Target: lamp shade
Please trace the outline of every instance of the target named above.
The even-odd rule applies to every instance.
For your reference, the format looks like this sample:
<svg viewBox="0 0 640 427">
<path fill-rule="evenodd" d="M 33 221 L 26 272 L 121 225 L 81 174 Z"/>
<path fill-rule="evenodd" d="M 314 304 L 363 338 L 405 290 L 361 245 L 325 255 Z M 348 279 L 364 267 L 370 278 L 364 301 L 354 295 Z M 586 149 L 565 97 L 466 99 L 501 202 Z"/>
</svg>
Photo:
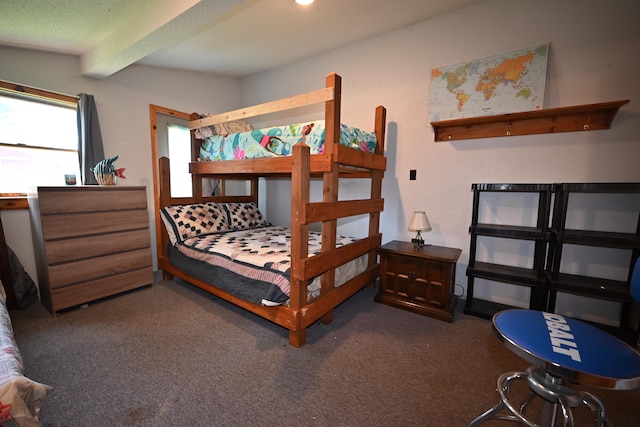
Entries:
<svg viewBox="0 0 640 427">
<path fill-rule="evenodd" d="M 415 211 L 412 216 L 409 224 L 408 231 L 416 231 L 420 232 L 425 231 L 431 231 L 431 226 L 427 217 L 426 213 L 423 211 Z"/>
</svg>

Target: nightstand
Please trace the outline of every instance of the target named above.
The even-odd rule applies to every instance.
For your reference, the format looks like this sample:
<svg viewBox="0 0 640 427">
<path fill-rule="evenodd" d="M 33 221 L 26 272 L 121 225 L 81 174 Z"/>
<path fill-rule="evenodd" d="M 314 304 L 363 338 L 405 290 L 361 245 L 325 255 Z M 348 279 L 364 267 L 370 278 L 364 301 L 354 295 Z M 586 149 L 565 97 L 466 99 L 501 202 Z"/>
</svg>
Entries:
<svg viewBox="0 0 640 427">
<path fill-rule="evenodd" d="M 430 245 L 416 248 L 412 243 L 399 241 L 392 241 L 376 249 L 380 259 L 380 272 L 379 291 L 374 300 L 378 302 L 442 320 L 452 322 L 457 302 L 457 298 L 454 294 L 456 263 L 461 253 L 461 249 Z"/>
</svg>

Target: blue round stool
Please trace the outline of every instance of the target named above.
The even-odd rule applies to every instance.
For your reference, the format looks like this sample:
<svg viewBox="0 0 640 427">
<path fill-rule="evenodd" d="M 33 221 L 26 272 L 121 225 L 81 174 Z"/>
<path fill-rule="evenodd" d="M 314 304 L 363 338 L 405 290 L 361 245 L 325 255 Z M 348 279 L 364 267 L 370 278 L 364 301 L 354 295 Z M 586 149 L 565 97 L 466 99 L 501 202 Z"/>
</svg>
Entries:
<svg viewBox="0 0 640 427">
<path fill-rule="evenodd" d="M 640 387 L 640 353 L 622 341 L 595 327 L 578 320 L 556 314 L 522 309 L 510 309 L 495 314 L 493 318 L 493 329 L 498 338 L 513 352 L 533 365 L 524 372 L 512 372 L 504 374 L 496 382 L 501 401 L 471 422 L 469 426 L 475 426 L 489 419 L 497 419 L 513 421 L 532 427 L 540 426 L 526 416 L 527 407 L 537 397 L 542 398 L 542 414 L 537 415 L 544 426 L 554 426 L 560 410 L 565 426 L 573 426 L 573 418 L 571 410 L 583 404 L 588 406 L 594 414 L 596 425 L 606 426 L 606 414 L 601 401 L 595 396 L 578 388 L 579 384 L 609 389 L 626 390 Z M 526 379 L 530 392 L 529 397 L 517 407 L 510 400 L 510 385 L 518 379 Z M 506 408 L 508 414 L 499 413 Z"/>
</svg>

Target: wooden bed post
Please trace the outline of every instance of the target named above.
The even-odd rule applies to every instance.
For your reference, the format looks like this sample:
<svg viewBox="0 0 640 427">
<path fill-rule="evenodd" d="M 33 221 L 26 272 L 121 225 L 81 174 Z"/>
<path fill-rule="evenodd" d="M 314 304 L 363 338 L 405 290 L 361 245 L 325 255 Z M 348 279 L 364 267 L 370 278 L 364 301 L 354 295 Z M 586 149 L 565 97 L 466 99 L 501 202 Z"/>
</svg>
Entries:
<svg viewBox="0 0 640 427">
<path fill-rule="evenodd" d="M 336 157 L 340 143 L 341 79 L 339 75 L 332 73 L 326 77 L 326 87 L 333 87 L 334 91 L 334 95 L 333 100 L 325 101 L 325 153 L 328 153 Z M 334 160 L 331 165 L 331 171 L 323 173 L 323 202 L 334 202 L 338 200 L 339 175 L 339 164 Z M 324 221 L 322 225 L 322 252 L 335 250 L 336 243 L 337 225 L 337 220 L 332 220 Z M 321 282 L 321 294 L 329 293 L 334 288 L 335 282 L 335 269 L 331 269 L 322 275 Z M 321 322 L 327 324 L 333 320 L 334 311 L 331 309 L 321 318 Z"/>
<path fill-rule="evenodd" d="M 170 205 L 171 191 L 170 168 L 170 162 L 168 157 L 162 157 L 158 159 L 158 178 L 160 193 L 158 196 L 159 202 L 159 206 L 164 207 Z M 158 263 L 158 268 L 162 270 L 163 278 L 165 280 L 171 280 L 174 276 L 166 271 L 161 264 L 168 258 L 167 248 L 169 241 L 167 233 L 163 231 L 164 224 L 162 220 L 160 212 L 156 210 L 156 217 L 157 225 L 156 229 L 160 232 L 156 236 L 157 255 Z"/>
<path fill-rule="evenodd" d="M 192 174 L 191 178 L 192 180 L 192 194 L 196 202 L 202 202 L 203 195 L 202 182 L 202 175 Z M 191 141 L 191 161 L 194 162 L 198 161 L 200 154 L 200 147 L 202 143 L 201 141 L 195 138 L 195 129 L 190 131 Z M 200 115 L 196 113 L 192 113 L 189 120 L 196 120 L 200 118 Z"/>
<path fill-rule="evenodd" d="M 376 136 L 377 142 L 375 150 L 375 154 L 383 156 L 384 154 L 384 149 L 386 122 L 386 109 L 382 106 L 377 106 L 375 113 L 375 118 L 374 129 Z M 378 199 L 382 198 L 382 183 L 384 174 L 384 170 L 372 170 L 371 183 L 371 199 Z M 369 236 L 379 234 L 380 212 L 374 212 L 370 213 L 369 224 Z M 368 266 L 370 267 L 377 263 L 377 254 L 373 251 L 369 253 Z"/>
<path fill-rule="evenodd" d="M 291 235 L 291 258 L 292 262 L 290 273 L 290 307 L 293 311 L 295 320 L 293 328 L 289 332 L 289 343 L 296 347 L 302 346 L 306 340 L 306 328 L 301 325 L 302 308 L 307 302 L 307 283 L 303 277 L 304 269 L 303 262 L 308 256 L 309 227 L 303 216 L 305 206 L 310 202 L 310 147 L 301 141 L 293 146 L 292 170 Z"/>
</svg>

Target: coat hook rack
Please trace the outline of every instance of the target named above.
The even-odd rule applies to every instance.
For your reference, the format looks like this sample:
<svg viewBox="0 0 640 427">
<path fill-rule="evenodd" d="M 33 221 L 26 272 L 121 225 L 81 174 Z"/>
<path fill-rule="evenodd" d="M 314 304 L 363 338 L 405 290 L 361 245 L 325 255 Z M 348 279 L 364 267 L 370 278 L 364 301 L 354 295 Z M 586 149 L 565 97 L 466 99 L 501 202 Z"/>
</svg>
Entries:
<svg viewBox="0 0 640 427">
<path fill-rule="evenodd" d="M 630 99 L 618 101 L 559 108 L 538 110 L 515 113 L 431 122 L 434 130 L 434 138 L 436 142 L 471 139 L 566 132 L 572 132 L 582 130 L 598 130 L 609 129 L 620 107 L 630 102 Z"/>
</svg>

